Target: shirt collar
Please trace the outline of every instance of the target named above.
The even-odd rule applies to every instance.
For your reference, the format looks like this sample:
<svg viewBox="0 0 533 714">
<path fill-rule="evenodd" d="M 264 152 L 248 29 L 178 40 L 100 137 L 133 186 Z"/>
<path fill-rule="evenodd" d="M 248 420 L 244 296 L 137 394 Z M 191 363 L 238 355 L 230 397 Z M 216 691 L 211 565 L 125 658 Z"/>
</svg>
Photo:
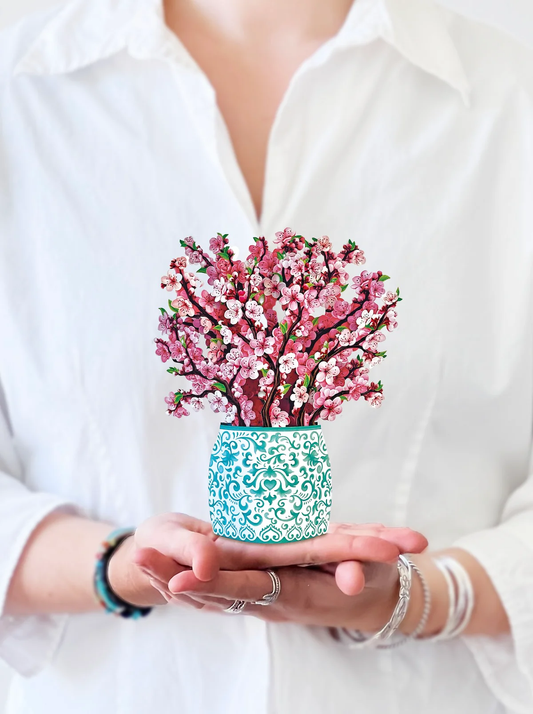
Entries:
<svg viewBox="0 0 533 714">
<path fill-rule="evenodd" d="M 187 53 L 179 51 L 179 44 L 164 22 L 161 0 L 72 0 L 48 23 L 15 68 L 15 74 L 25 73 L 39 75 L 69 73 L 108 57 L 126 48 L 134 56 L 167 58 L 172 54 L 181 54 L 181 61 L 188 62 Z M 434 5 L 432 0 L 355 0 L 344 25 L 333 41 L 336 47 L 368 43 L 379 37 L 397 49 L 407 60 L 458 90 L 467 104 L 470 89 L 458 52 L 448 31 L 446 12 Z"/>
</svg>

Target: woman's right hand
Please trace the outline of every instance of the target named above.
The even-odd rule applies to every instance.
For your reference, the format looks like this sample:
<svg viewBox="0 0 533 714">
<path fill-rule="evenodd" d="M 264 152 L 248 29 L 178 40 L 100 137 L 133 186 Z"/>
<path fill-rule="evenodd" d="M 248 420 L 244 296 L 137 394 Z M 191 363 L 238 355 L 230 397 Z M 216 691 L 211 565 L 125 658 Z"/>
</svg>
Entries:
<svg viewBox="0 0 533 714">
<path fill-rule="evenodd" d="M 127 539 L 111 558 L 108 574 L 110 585 L 119 597 L 135 605 L 146 606 L 165 604 L 168 599 L 161 585 L 185 570 L 192 570 L 197 579 L 204 582 L 212 581 L 220 570 L 258 570 L 295 565 L 318 565 L 348 561 L 361 562 L 394 562 L 401 552 L 419 553 L 427 547 L 427 541 L 422 535 L 407 528 L 387 528 L 379 524 L 366 524 L 361 526 L 345 528 L 341 525 L 332 524 L 326 535 L 300 542 L 280 544 L 257 544 L 235 541 L 215 536 L 209 523 L 178 513 L 169 513 L 153 517 L 142 523 L 131 538 Z M 336 582 L 338 587 L 347 594 L 360 591 L 363 568 L 351 568 L 353 582 L 347 582 L 346 576 Z M 184 595 L 179 595 L 172 600 L 197 607 L 199 603 Z"/>
</svg>

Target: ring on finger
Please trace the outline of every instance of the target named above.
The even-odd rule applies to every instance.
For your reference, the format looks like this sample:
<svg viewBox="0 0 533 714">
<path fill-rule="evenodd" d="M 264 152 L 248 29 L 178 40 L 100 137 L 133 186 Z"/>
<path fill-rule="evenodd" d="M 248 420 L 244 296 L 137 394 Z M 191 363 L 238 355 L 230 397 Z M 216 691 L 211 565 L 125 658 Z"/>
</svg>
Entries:
<svg viewBox="0 0 533 714">
<path fill-rule="evenodd" d="M 260 600 L 253 601 L 252 604 L 256 605 L 265 606 L 269 606 L 276 602 L 280 595 L 281 591 L 281 581 L 279 577 L 275 571 L 269 569 L 265 571 L 270 576 L 272 583 L 272 591 L 263 596 Z"/>
<path fill-rule="evenodd" d="M 244 609 L 247 603 L 246 601 L 242 600 L 235 600 L 229 607 L 225 608 L 225 612 L 232 614 L 241 614 Z"/>
</svg>

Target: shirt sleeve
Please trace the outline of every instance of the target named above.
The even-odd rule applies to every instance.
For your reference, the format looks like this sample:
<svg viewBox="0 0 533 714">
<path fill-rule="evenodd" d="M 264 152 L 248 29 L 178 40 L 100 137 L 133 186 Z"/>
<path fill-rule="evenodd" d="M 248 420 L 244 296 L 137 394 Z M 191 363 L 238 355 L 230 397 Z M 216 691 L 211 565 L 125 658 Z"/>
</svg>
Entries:
<svg viewBox="0 0 533 714">
<path fill-rule="evenodd" d="M 461 537 L 453 545 L 467 551 L 479 561 L 491 579 L 499 595 L 510 621 L 511 634 L 498 637 L 464 637 L 464 641 L 472 653 L 489 687 L 509 712 L 529 714 L 533 711 L 533 469 L 529 469 L 531 475 L 525 483 L 511 495 L 505 506 L 501 522 L 498 526 Z"/>
<path fill-rule="evenodd" d="M 34 529 L 47 515 L 59 509 L 74 513 L 79 512 L 74 505 L 55 495 L 30 491 L 23 484 L 21 476 L 22 470 L 15 450 L 7 413 L 0 384 L 0 593 L 0 657 L 13 669 L 24 676 L 31 676 L 39 672 L 51 658 L 59 642 L 67 617 L 51 615 L 21 616 L 10 616 L 5 613 L 6 596 L 12 576 L 25 546 Z"/>
</svg>

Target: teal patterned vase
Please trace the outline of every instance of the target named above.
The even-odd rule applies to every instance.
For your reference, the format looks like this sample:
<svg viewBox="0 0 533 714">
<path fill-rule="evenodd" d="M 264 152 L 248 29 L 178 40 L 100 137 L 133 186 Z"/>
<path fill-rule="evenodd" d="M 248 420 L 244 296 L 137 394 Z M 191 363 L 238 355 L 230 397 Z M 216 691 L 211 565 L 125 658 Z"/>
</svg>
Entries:
<svg viewBox="0 0 533 714">
<path fill-rule="evenodd" d="M 331 473 L 329 457 L 320 426 L 296 427 L 242 427 L 222 424 L 211 455 L 209 471 L 209 501 L 211 521 L 215 534 L 236 540 L 265 543 L 277 543 L 303 540 L 324 534 L 328 528 L 331 505 Z"/>
</svg>

